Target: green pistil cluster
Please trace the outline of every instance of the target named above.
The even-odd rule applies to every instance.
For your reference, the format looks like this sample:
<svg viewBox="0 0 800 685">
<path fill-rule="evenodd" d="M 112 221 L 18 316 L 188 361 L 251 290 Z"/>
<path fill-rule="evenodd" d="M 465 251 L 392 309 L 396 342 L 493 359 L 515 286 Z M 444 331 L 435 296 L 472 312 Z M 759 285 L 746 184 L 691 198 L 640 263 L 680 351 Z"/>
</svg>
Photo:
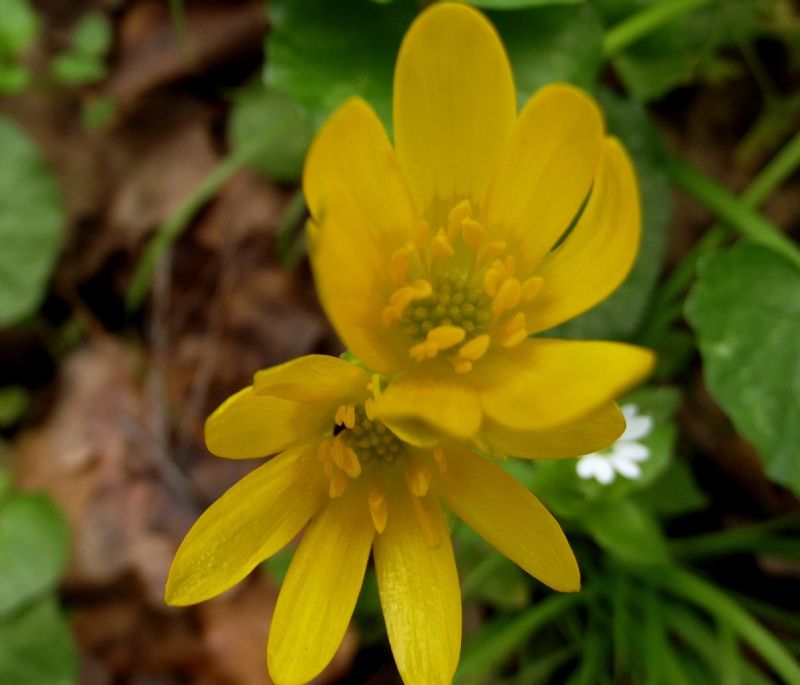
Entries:
<svg viewBox="0 0 800 685">
<path fill-rule="evenodd" d="M 376 459 L 391 463 L 399 456 L 403 448 L 403 444 L 382 422 L 369 420 L 363 410 L 359 408 L 356 412 L 356 418 L 354 427 L 348 430 L 348 434 L 345 438 L 346 444 L 355 451 L 359 459 L 363 463 Z"/>
<path fill-rule="evenodd" d="M 491 319 L 490 302 L 483 289 L 478 284 L 467 284 L 465 276 L 456 272 L 438 276 L 432 280 L 433 292 L 428 298 L 411 302 L 400 319 L 400 323 L 406 333 L 415 341 L 423 341 L 430 330 L 436 327 L 450 325 L 463 328 L 468 336 L 486 329 Z"/>
</svg>

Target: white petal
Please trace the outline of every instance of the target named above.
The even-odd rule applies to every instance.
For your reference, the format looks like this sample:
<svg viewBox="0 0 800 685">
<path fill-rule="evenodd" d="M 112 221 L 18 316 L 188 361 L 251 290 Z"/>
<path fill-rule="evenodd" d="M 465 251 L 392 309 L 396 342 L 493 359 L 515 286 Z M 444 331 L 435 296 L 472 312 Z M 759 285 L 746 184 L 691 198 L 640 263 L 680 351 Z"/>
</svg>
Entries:
<svg viewBox="0 0 800 685">
<path fill-rule="evenodd" d="M 606 460 L 597 453 L 590 453 L 579 460 L 576 466 L 576 470 L 579 476 L 583 479 L 590 479 L 594 477 L 597 470 L 597 466 L 598 462 L 602 462 Z"/>
<path fill-rule="evenodd" d="M 619 439 L 628 441 L 641 439 L 647 436 L 652 430 L 654 423 L 653 418 L 647 415 L 641 415 L 628 418 L 626 428 L 623 434 Z"/>
<path fill-rule="evenodd" d="M 612 458 L 612 463 L 617 472 L 627 478 L 634 479 L 640 478 L 641 470 L 638 464 L 623 457 L 616 456 Z"/>
<path fill-rule="evenodd" d="M 621 411 L 626 421 L 629 421 L 637 415 L 639 410 L 637 405 L 633 403 L 629 403 L 621 406 Z"/>
<path fill-rule="evenodd" d="M 614 447 L 613 454 L 615 456 L 621 457 L 630 461 L 646 461 L 650 456 L 650 450 L 646 445 L 636 442 L 630 442 L 626 441 L 616 443 Z"/>
</svg>

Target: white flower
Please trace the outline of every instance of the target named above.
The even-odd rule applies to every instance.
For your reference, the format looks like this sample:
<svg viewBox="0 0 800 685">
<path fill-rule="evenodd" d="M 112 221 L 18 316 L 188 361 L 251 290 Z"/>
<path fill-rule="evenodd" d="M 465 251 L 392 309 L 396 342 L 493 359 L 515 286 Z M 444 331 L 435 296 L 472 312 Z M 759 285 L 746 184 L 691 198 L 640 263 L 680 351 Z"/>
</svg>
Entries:
<svg viewBox="0 0 800 685">
<path fill-rule="evenodd" d="M 650 434 L 654 424 L 652 417 L 645 415 L 637 415 L 638 407 L 634 404 L 628 404 L 622 407 L 622 412 L 626 420 L 626 429 L 617 441 L 609 448 L 583 456 L 577 463 L 577 474 L 584 479 L 594 478 L 600 483 L 606 485 L 614 481 L 616 473 L 630 479 L 637 479 L 641 474 L 640 462 L 646 461 L 650 456 L 649 448 L 638 441 Z"/>
</svg>

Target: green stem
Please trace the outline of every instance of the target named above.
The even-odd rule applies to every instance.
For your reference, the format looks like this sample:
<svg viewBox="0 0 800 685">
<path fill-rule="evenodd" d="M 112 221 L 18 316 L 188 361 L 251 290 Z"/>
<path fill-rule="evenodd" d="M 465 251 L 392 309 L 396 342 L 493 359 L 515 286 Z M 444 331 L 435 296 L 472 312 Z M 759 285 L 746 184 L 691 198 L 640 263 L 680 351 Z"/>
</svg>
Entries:
<svg viewBox="0 0 800 685">
<path fill-rule="evenodd" d="M 667 158 L 665 167 L 673 183 L 714 212 L 722 221 L 747 238 L 772 249 L 785 257 L 800 269 L 800 248 L 773 224 L 751 208 L 749 204 L 737 198 L 726 189 L 708 177 L 677 158 Z"/>
<path fill-rule="evenodd" d="M 129 313 L 138 310 L 149 288 L 157 263 L 165 252 L 189 225 L 198 211 L 213 198 L 223 184 L 238 170 L 242 167 L 245 161 L 241 156 L 230 155 L 219 162 L 196 188 L 193 192 L 151 239 L 138 263 L 127 293 L 126 304 Z"/>
<path fill-rule="evenodd" d="M 305 199 L 302 189 L 298 189 L 293 195 L 282 216 L 276 239 L 276 247 L 279 261 L 288 268 L 294 268 L 303 256 L 305 247 L 305 238 L 302 230 L 298 233 L 297 229 L 307 210 Z"/>
<path fill-rule="evenodd" d="M 726 622 L 735 633 L 745 642 L 789 685 L 800 685 L 800 666 L 780 642 L 733 599 L 713 584 L 685 570 L 673 566 L 649 570 L 647 579 L 668 591 L 702 608 L 714 616 L 716 620 Z"/>
<path fill-rule="evenodd" d="M 608 58 L 617 54 L 630 45 L 634 43 L 684 14 L 716 2 L 718 0 L 661 0 L 628 17 L 606 32 L 603 41 L 602 49 L 604 57 Z"/>
</svg>

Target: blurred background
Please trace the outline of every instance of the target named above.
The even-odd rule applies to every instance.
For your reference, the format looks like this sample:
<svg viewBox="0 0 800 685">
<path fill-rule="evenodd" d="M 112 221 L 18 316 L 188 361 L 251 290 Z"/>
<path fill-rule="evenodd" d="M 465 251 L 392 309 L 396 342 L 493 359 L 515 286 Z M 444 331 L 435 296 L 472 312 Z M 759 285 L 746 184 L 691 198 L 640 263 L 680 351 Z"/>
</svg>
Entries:
<svg viewBox="0 0 800 685">
<path fill-rule="evenodd" d="M 167 571 L 179 541 L 202 510 L 256 464 L 213 459 L 202 445 L 203 420 L 223 399 L 248 383 L 256 370 L 311 352 L 342 352 L 316 300 L 302 233 L 306 210 L 298 182 L 310 136 L 329 112 L 351 93 L 366 97 L 390 127 L 392 69 L 401 36 L 425 3 L 408 0 L 169 0 L 1 0 L 0 5 L 0 684 L 5 685 L 262 685 L 268 682 L 264 654 L 270 614 L 292 550 L 281 553 L 222 597 L 192 608 L 170 609 L 161 601 Z M 661 362 L 650 384 L 623 399 L 631 430 L 611 449 L 578 461 L 506 464 L 556 513 L 573 541 L 585 579 L 580 595 L 553 595 L 454 521 L 454 534 L 465 605 L 465 641 L 457 683 L 731 685 L 798 684 L 800 647 L 800 279 L 800 7 L 790 0 L 473 0 L 496 24 L 510 54 L 521 104 L 544 82 L 571 81 L 594 93 L 635 160 L 643 197 L 644 237 L 638 264 L 617 295 L 553 335 L 624 340 L 656 348 Z M 350 632 L 319 683 L 398 684 L 370 570 Z"/>
</svg>

